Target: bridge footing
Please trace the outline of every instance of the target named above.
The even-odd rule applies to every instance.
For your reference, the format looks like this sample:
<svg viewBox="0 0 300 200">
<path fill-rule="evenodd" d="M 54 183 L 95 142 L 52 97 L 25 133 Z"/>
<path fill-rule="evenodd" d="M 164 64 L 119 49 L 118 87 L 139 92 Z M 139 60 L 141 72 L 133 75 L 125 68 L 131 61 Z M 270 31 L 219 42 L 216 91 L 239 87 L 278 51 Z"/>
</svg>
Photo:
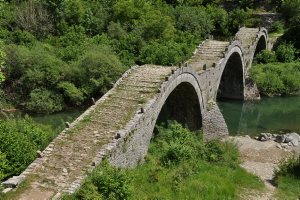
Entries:
<svg viewBox="0 0 300 200">
<path fill-rule="evenodd" d="M 248 101 L 255 100 L 260 100 L 260 95 L 256 84 L 253 79 L 249 78 L 251 77 L 246 77 L 245 80 L 244 96 L 244 100 Z"/>
<path fill-rule="evenodd" d="M 218 106 L 214 101 L 210 106 L 210 109 L 204 113 L 203 120 L 203 126 L 204 136 L 204 140 L 208 141 L 209 140 L 220 138 L 229 134 L 228 132 L 228 128 L 221 112 Z"/>
</svg>

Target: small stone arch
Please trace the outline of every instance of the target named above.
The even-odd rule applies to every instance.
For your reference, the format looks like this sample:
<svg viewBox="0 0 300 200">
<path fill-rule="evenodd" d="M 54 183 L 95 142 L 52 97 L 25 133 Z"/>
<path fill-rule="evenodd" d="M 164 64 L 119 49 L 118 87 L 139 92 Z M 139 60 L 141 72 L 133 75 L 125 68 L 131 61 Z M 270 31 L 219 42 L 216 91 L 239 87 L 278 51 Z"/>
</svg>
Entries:
<svg viewBox="0 0 300 200">
<path fill-rule="evenodd" d="M 255 47 L 254 55 L 254 59 L 258 53 L 259 54 L 262 50 L 266 50 L 267 48 L 267 39 L 265 34 L 261 34 L 260 38 L 259 38 L 257 43 Z"/>
</svg>

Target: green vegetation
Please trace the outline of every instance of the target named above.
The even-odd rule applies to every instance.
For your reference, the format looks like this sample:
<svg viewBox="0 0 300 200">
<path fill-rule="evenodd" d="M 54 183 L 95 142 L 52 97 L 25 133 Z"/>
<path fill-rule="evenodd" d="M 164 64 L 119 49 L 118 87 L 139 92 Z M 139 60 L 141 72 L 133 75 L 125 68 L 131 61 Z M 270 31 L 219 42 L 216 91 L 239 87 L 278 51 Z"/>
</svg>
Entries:
<svg viewBox="0 0 300 200">
<path fill-rule="evenodd" d="M 150 145 L 148 154 L 145 163 L 134 169 L 129 170 L 113 168 L 105 161 L 92 172 L 83 185 L 74 195 L 64 197 L 64 200 L 87 199 L 207 199 L 238 199 L 241 189 L 259 189 L 263 188 L 262 182 L 256 177 L 249 174 L 239 166 L 239 155 L 237 147 L 231 143 L 224 143 L 215 141 L 204 143 L 199 132 L 191 132 L 184 128 L 179 124 L 171 121 L 168 126 L 163 126 L 157 127 L 157 133 Z"/>
<path fill-rule="evenodd" d="M 297 58 L 298 50 L 290 43 L 282 42 L 276 47 L 275 51 L 264 50 L 257 55 L 255 61 L 260 64 L 255 65 L 251 68 L 250 73 L 252 77 L 255 81 L 261 94 L 268 96 L 281 95 L 294 95 L 299 93 L 300 89 L 300 67 L 299 58 Z"/>
<path fill-rule="evenodd" d="M 0 96 L 2 101 L 10 102 L 14 106 L 31 112 L 44 113 L 51 113 L 60 111 L 70 107 L 82 106 L 90 103 L 92 97 L 97 98 L 103 95 L 130 65 L 148 63 L 166 65 L 177 64 L 188 59 L 197 45 L 211 34 L 218 38 L 227 38 L 235 34 L 240 25 L 257 26 L 260 22 L 252 17 L 256 6 L 255 1 L 223 0 L 206 1 L 202 0 L 173 1 L 167 0 L 100 0 L 96 1 L 90 0 L 32 0 L 22 1 L 0 0 L 0 38 L 4 45 L 0 42 L 0 62 L 1 67 L 0 80 L 3 84 L 3 91 Z M 273 1 L 267 1 L 277 7 L 277 2 Z M 226 11 L 226 4 L 230 9 Z"/>
<path fill-rule="evenodd" d="M 35 124 L 28 116 L 23 119 L 16 119 L 0 120 L 0 177 L 0 181 L 8 177 L 13 175 L 17 175 L 23 171 L 37 156 L 37 150 L 43 150 L 48 144 L 55 136 L 51 131 L 49 127 Z"/>
<path fill-rule="evenodd" d="M 278 198 L 283 199 L 295 199 L 299 198 L 300 194 L 300 156 L 297 157 L 288 159 L 288 160 L 282 162 L 277 171 L 275 171 L 275 181 L 278 187 L 278 191 L 277 194 Z"/>
<path fill-rule="evenodd" d="M 251 74 L 257 84 L 259 91 L 264 95 L 270 96 L 279 95 L 290 95 L 297 94 L 300 89 L 300 62 L 295 62 L 293 63 L 277 63 L 261 64 L 253 66 L 251 70 Z"/>
</svg>

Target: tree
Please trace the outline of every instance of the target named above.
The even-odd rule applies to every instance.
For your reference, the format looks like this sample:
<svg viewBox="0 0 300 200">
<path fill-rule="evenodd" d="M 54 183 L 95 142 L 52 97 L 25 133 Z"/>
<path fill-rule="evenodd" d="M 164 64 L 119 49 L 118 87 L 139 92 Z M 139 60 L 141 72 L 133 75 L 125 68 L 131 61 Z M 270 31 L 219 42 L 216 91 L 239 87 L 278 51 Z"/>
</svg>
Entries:
<svg viewBox="0 0 300 200">
<path fill-rule="evenodd" d="M 52 24 L 47 11 L 40 2 L 34 1 L 35 0 L 30 0 L 19 4 L 21 5 L 17 7 L 16 14 L 17 19 L 16 20 L 17 26 L 23 30 L 25 30 L 32 33 L 33 34 L 38 37 L 45 37 L 48 32 L 49 34 L 52 30 Z"/>
<path fill-rule="evenodd" d="M 6 55 L 3 48 L 4 46 L 3 42 L 0 40 L 0 86 L 1 84 L 5 79 L 5 77 L 2 71 L 4 67 L 4 64 Z"/>
</svg>

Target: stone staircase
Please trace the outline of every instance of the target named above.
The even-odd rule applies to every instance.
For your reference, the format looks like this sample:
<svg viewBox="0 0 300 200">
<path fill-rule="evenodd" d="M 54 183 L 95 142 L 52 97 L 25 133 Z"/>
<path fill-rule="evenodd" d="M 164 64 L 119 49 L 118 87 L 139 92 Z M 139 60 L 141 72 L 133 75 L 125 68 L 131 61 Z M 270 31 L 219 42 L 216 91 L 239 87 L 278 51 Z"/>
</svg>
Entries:
<svg viewBox="0 0 300 200">
<path fill-rule="evenodd" d="M 68 129 L 62 132 L 43 152 L 44 156 L 35 161 L 21 176 L 25 176 L 30 174 L 30 187 L 23 192 L 21 197 L 16 199 L 29 199 L 28 195 L 36 192 L 37 188 L 44 193 L 54 195 L 67 192 L 72 192 L 80 185 L 80 181 L 84 179 L 86 172 L 92 170 L 95 165 L 95 159 L 100 151 L 104 148 L 104 145 L 109 143 L 116 137 L 116 133 L 125 126 L 134 115 L 141 109 L 142 105 L 158 93 L 161 84 L 165 81 L 165 77 L 170 75 L 174 67 L 166 67 L 149 65 L 145 65 L 133 69 L 116 84 L 117 85 L 95 104 L 83 118 L 79 120 Z M 49 196 L 44 198 L 49 199 Z"/>
<path fill-rule="evenodd" d="M 240 41 L 243 48 L 248 49 L 253 43 L 257 37 L 257 33 L 259 32 L 259 28 L 250 28 L 242 27 L 238 32 L 235 37 L 236 37 L 236 40 Z"/>
<path fill-rule="evenodd" d="M 210 68 L 215 66 L 219 61 L 220 59 L 224 57 L 224 53 L 226 52 L 226 48 L 228 47 L 230 43 L 228 42 L 212 40 L 206 40 L 197 48 L 193 56 L 188 61 L 189 66 L 191 66 L 197 73 L 201 73 Z"/>
</svg>

